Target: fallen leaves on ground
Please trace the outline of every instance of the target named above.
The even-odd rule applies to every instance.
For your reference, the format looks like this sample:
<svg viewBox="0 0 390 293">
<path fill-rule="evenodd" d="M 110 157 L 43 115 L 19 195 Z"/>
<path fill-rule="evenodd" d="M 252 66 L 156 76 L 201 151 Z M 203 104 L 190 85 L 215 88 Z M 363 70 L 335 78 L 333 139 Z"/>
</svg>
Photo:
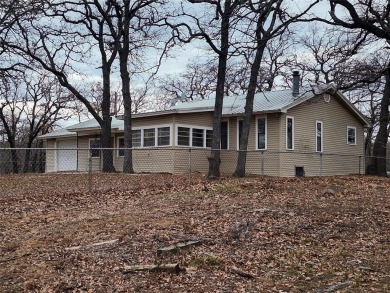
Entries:
<svg viewBox="0 0 390 293">
<path fill-rule="evenodd" d="M 272 178 L 268 177 L 226 178 L 211 181 L 196 173 L 189 184 L 188 177 L 164 174 L 129 175 L 125 174 L 93 174 L 92 178 L 85 174 L 29 174 L 0 176 L 0 292 L 287 292 L 390 292 L 390 181 L 386 178 L 355 176 L 311 178 Z M 126 274 L 123 268 L 142 265 L 147 268 L 166 264 L 180 267 L 180 273 L 161 270 L 144 270 Z M 177 245 L 176 249 L 157 253 L 157 249 Z M 201 242 L 194 245 L 178 245 L 192 240 Z M 88 193 L 89 182 L 94 189 Z"/>
</svg>

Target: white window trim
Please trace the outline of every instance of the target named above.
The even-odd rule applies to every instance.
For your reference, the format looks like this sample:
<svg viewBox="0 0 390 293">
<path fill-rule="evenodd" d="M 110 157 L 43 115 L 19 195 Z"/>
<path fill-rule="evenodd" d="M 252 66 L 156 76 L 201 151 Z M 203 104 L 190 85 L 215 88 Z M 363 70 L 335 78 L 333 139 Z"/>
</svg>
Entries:
<svg viewBox="0 0 390 293">
<path fill-rule="evenodd" d="M 285 132 L 286 140 L 285 139 L 286 146 L 286 150 L 293 151 L 295 146 L 295 124 L 294 117 L 292 116 L 286 116 L 285 126 L 286 130 Z M 288 125 L 287 123 L 288 119 L 292 119 L 292 147 L 290 150 L 288 147 Z"/>
<path fill-rule="evenodd" d="M 172 124 L 160 124 L 158 125 L 154 125 L 139 127 L 133 127 L 132 130 L 141 130 L 141 146 L 139 147 L 133 147 L 133 149 L 148 148 L 156 148 L 171 147 L 172 145 Z M 158 128 L 163 128 L 165 127 L 169 127 L 170 135 L 169 144 L 167 145 L 162 146 L 158 146 Z M 150 146 L 144 147 L 144 130 L 147 129 L 155 129 L 155 144 L 154 146 Z M 124 156 L 119 156 L 119 140 L 120 138 L 124 138 L 124 135 L 117 137 L 117 149 L 118 147 L 117 153 L 117 157 L 122 157 Z"/>
<path fill-rule="evenodd" d="M 213 130 L 212 127 L 199 126 L 195 125 L 180 124 L 176 124 L 175 131 L 175 146 L 180 147 L 202 148 L 208 148 L 210 147 L 206 147 L 206 130 Z M 178 145 L 178 129 L 179 127 L 188 128 L 190 129 L 189 138 L 189 146 Z M 195 129 L 203 129 L 203 147 L 196 146 L 192 146 L 192 129 Z"/>
<path fill-rule="evenodd" d="M 256 145 L 256 150 L 267 150 L 267 146 L 268 140 L 267 135 L 268 137 L 268 120 L 266 115 L 256 116 L 256 137 L 255 141 Z M 265 118 L 265 148 L 258 148 L 258 120 Z"/>
<path fill-rule="evenodd" d="M 242 120 L 244 119 L 241 118 L 237 119 L 236 135 L 236 149 L 239 150 L 239 125 L 240 121 L 244 121 Z"/>
<path fill-rule="evenodd" d="M 93 141 L 97 140 L 101 141 L 101 140 L 100 138 L 94 139 L 96 138 L 90 138 L 88 143 L 88 147 L 90 151 L 91 150 L 91 146 L 90 142 Z M 99 152 L 99 156 L 94 156 L 96 157 L 89 156 L 93 159 L 99 159 L 101 156 L 101 152 Z"/>
<path fill-rule="evenodd" d="M 357 141 L 357 136 L 356 127 L 352 126 L 347 126 L 347 130 L 346 137 L 347 145 L 356 145 Z M 354 143 L 349 143 L 348 138 L 348 130 L 350 129 L 354 129 L 355 136 L 355 140 Z"/>
<path fill-rule="evenodd" d="M 323 153 L 324 146 L 323 145 L 323 140 L 324 142 L 323 138 L 324 134 L 323 127 L 323 122 L 318 120 L 317 119 L 315 126 L 315 146 L 316 144 L 315 148 L 316 152 L 321 153 Z M 317 139 L 317 124 L 321 124 L 321 150 L 318 150 Z"/>
</svg>

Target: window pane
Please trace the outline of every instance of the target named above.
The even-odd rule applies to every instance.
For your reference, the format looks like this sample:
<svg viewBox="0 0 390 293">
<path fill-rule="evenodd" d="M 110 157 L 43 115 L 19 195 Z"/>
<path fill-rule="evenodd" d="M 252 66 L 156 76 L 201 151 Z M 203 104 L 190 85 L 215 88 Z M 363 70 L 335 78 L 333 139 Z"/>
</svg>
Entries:
<svg viewBox="0 0 390 293">
<path fill-rule="evenodd" d="M 132 147 L 141 147 L 141 130 L 132 130 Z"/>
<path fill-rule="evenodd" d="M 291 118 L 287 118 L 287 149 L 293 149 L 293 119 Z"/>
<path fill-rule="evenodd" d="M 190 128 L 180 127 L 178 127 L 178 145 L 187 146 L 189 146 L 190 140 Z"/>
<path fill-rule="evenodd" d="M 348 128 L 348 144 L 354 144 L 356 143 L 355 128 Z"/>
<path fill-rule="evenodd" d="M 322 125 L 321 123 L 317 123 L 316 137 L 317 143 L 317 150 L 318 152 L 322 152 Z"/>
<path fill-rule="evenodd" d="M 212 137 L 212 130 L 206 130 L 206 147 L 211 147 Z"/>
<path fill-rule="evenodd" d="M 158 128 L 158 146 L 165 146 L 170 144 L 170 128 L 168 127 L 164 127 L 162 128 Z"/>
<path fill-rule="evenodd" d="M 124 156 L 124 149 L 123 151 L 124 145 L 124 138 L 119 138 L 118 141 L 118 148 L 119 148 L 118 152 L 118 156 Z"/>
<path fill-rule="evenodd" d="M 221 122 L 221 149 L 228 149 L 228 123 L 226 122 Z"/>
<path fill-rule="evenodd" d="M 151 129 L 144 129 L 144 133 L 143 146 L 146 147 L 155 146 L 155 129 L 153 128 Z"/>
<path fill-rule="evenodd" d="M 199 147 L 203 147 L 204 145 L 204 130 L 202 129 L 198 129 L 194 128 L 193 130 L 192 128 L 192 146 Z"/>
<path fill-rule="evenodd" d="M 265 149 L 266 147 L 266 118 L 260 118 L 256 121 L 258 121 L 258 149 Z"/>
<path fill-rule="evenodd" d="M 100 157 L 100 139 L 96 139 L 94 140 L 90 140 L 90 151 L 91 157 Z"/>
</svg>

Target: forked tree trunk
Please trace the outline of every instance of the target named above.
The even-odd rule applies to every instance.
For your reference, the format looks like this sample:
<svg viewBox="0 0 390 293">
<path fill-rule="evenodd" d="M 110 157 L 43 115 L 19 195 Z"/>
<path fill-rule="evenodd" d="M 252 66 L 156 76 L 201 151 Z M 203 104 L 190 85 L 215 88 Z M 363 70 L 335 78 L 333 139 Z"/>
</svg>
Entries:
<svg viewBox="0 0 390 293">
<path fill-rule="evenodd" d="M 221 49 L 219 54 L 218 63 L 218 71 L 216 91 L 215 102 L 215 106 L 213 114 L 213 133 L 211 145 L 212 150 L 209 159 L 209 167 L 208 178 L 216 178 L 220 177 L 220 146 L 221 126 L 221 122 L 223 103 L 224 90 L 226 77 L 226 71 L 228 55 L 229 45 L 229 27 L 230 19 L 232 11 L 231 4 L 231 0 L 227 0 L 225 3 L 225 9 L 223 14 L 221 18 Z"/>
</svg>

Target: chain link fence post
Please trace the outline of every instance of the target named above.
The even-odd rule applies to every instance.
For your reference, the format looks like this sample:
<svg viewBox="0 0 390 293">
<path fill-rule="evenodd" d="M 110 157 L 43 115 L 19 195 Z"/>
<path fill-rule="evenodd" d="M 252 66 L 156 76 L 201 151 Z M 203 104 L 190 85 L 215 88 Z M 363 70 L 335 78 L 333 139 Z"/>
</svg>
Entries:
<svg viewBox="0 0 390 293">
<path fill-rule="evenodd" d="M 188 149 L 189 153 L 189 185 L 193 184 L 192 183 L 192 153 L 191 148 Z"/>
<path fill-rule="evenodd" d="M 322 177 L 323 169 L 323 154 L 321 151 L 320 156 L 320 177 Z"/>
<path fill-rule="evenodd" d="M 92 158 L 90 155 L 89 160 L 89 164 L 88 179 L 88 190 L 90 194 L 92 191 Z"/>
</svg>

